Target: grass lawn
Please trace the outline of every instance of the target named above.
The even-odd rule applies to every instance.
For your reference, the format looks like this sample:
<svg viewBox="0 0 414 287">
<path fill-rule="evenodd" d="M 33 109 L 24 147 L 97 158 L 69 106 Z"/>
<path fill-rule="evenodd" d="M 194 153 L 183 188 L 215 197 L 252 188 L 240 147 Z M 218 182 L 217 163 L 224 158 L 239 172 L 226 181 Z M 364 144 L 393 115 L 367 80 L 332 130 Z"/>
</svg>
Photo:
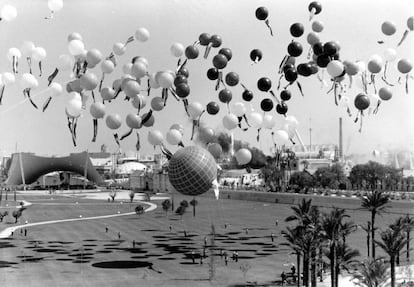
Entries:
<svg viewBox="0 0 414 287">
<path fill-rule="evenodd" d="M 26 236 L 18 229 L 11 238 L 0 239 L 0 286 L 245 286 L 246 281 L 259 283 L 254 286 L 277 286 L 282 271 L 290 271 L 290 263 L 296 262 L 296 257 L 290 254 L 290 250 L 279 244 L 283 242 L 280 232 L 286 225 L 284 219 L 291 214 L 289 205 L 234 200 L 217 200 L 207 197 L 198 197 L 195 218 L 190 205 L 182 218 L 169 211 L 167 215 L 161 208 L 161 200 L 150 200 L 158 205 L 158 209 L 139 215 L 129 215 L 118 217 L 41 225 L 28 227 Z M 18 224 L 31 223 L 51 220 L 97 216 L 133 212 L 138 203 L 129 203 L 128 200 L 112 202 L 81 197 L 72 197 L 60 195 L 36 195 L 19 193 L 17 197 L 18 203 L 1 201 L 0 211 L 8 209 L 10 214 L 21 199 L 33 203 L 23 213 Z M 414 205 L 411 203 L 395 202 L 387 213 L 377 219 L 379 229 L 383 228 L 401 214 L 412 213 Z M 369 213 L 358 209 L 360 203 L 342 205 L 340 198 L 332 199 L 332 205 L 347 208 L 352 220 L 359 224 L 366 223 L 369 219 Z M 353 248 L 359 249 L 362 255 L 361 260 L 366 254 L 366 233 L 360 229 L 349 237 L 349 242 Z M 14 225 L 14 219 L 9 214 L 0 225 L 0 230 Z M 192 198 L 178 195 L 174 195 L 175 209 L 184 198 L 189 202 Z M 215 272 L 215 280 L 209 281 L 210 264 L 212 261 Z M 219 250 L 226 251 L 229 255 L 228 266 Z M 232 251 L 237 251 L 239 256 L 238 263 L 231 259 Z M 214 247 L 212 246 L 211 225 L 215 227 Z M 242 265 L 248 269 L 245 277 L 241 269 Z M 206 256 L 201 264 L 200 257 L 204 252 Z M 190 257 L 194 250 L 194 263 Z M 379 256 L 384 254 L 378 249 Z M 270 237 L 274 233 L 274 242 Z M 313 203 L 317 204 L 317 197 Z"/>
</svg>

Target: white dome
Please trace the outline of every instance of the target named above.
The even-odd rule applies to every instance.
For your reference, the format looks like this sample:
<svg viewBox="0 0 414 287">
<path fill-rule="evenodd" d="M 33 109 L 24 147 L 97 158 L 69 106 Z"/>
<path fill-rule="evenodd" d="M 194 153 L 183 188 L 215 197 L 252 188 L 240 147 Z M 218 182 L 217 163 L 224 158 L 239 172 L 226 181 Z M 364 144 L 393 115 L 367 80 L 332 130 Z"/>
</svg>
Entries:
<svg viewBox="0 0 414 287">
<path fill-rule="evenodd" d="M 148 168 L 145 165 L 137 162 L 127 162 L 117 166 L 116 171 L 115 169 L 116 174 L 130 174 L 134 171 L 144 171 Z"/>
</svg>

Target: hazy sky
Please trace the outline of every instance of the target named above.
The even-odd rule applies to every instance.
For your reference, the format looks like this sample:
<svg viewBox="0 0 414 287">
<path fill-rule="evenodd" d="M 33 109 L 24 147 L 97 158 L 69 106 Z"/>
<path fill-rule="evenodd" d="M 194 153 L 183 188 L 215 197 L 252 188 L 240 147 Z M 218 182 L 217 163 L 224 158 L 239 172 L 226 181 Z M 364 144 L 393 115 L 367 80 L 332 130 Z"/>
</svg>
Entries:
<svg viewBox="0 0 414 287">
<path fill-rule="evenodd" d="M 68 54 L 67 37 L 72 32 L 81 33 L 86 49 L 97 48 L 106 56 L 110 53 L 114 43 L 123 42 L 141 26 L 150 30 L 151 38 L 145 43 L 135 41 L 128 45 L 126 54 L 118 58 L 119 64 L 111 76 L 105 79 L 104 86 L 111 86 L 114 79 L 121 77 L 123 65 L 137 55 L 147 57 L 150 72 L 175 69 L 177 61 L 170 53 L 171 43 L 179 42 L 186 46 L 194 43 L 202 32 L 221 35 L 223 46 L 232 49 L 233 57 L 223 73 L 233 71 L 239 73 L 242 83 L 254 92 L 254 100 L 250 103 L 253 109 L 260 111 L 260 101 L 269 94 L 258 91 L 256 82 L 261 77 L 269 77 L 273 82 L 273 89 L 277 94 L 278 66 L 287 52 L 287 46 L 293 38 L 288 31 L 291 24 L 299 22 L 305 26 L 305 34 L 297 40 L 304 46 L 304 53 L 297 59 L 297 63 L 307 62 L 308 45 L 305 36 L 312 30 L 307 7 L 311 1 L 295 0 L 283 1 L 241 0 L 122 0 L 118 1 L 100 0 L 65 0 L 63 9 L 50 20 L 43 19 L 50 14 L 46 0 L 3 0 L 0 5 L 11 4 L 17 8 L 18 16 L 13 22 L 0 21 L 0 72 L 11 72 L 12 66 L 6 55 L 9 48 L 22 46 L 23 41 L 31 41 L 47 50 L 47 58 L 43 61 L 43 77 L 38 77 L 38 68 L 34 65 L 34 73 L 38 78 L 40 85 L 33 93 L 35 102 L 41 107 L 47 96 L 42 92 L 47 86 L 47 76 L 51 74 L 56 66 L 59 55 Z M 333 93 L 326 94 L 330 87 L 330 79 L 326 71 L 323 75 L 329 86 L 322 86 L 316 76 L 298 78 L 303 88 L 304 98 L 295 85 L 290 88 L 294 97 L 289 102 L 288 114 L 296 117 L 300 123 L 298 130 L 305 143 L 309 144 L 309 128 L 312 127 L 312 144 L 338 143 L 338 118 L 342 116 L 344 125 L 344 148 L 347 153 L 369 153 L 374 150 L 407 149 L 413 151 L 414 141 L 414 80 L 409 80 L 409 95 L 405 91 L 405 77 L 393 89 L 393 99 L 382 103 L 377 114 L 364 114 L 362 132 L 358 132 L 360 123 L 354 123 L 357 112 L 353 104 L 354 97 L 363 90 L 360 81 L 355 77 L 352 89 L 347 89 L 346 94 L 351 100 L 352 117 L 348 116 L 346 109 L 335 105 Z M 21 87 L 17 84 L 6 88 L 0 110 L 0 151 L 5 156 L 15 150 L 33 152 L 40 154 L 60 155 L 87 150 L 97 152 L 103 143 L 114 153 L 118 149 L 110 130 L 106 127 L 104 121 L 100 119 L 97 141 L 92 143 L 93 130 L 91 117 L 87 108 L 79 120 L 77 147 L 73 146 L 64 110 L 67 100 L 67 93 L 53 99 L 48 109 L 44 112 L 37 110 L 24 98 Z M 321 42 L 338 41 L 341 47 L 341 60 L 361 60 L 367 62 L 373 54 L 383 55 L 386 48 L 396 48 L 399 58 L 407 58 L 414 62 L 414 32 L 410 33 L 401 47 L 396 47 L 403 33 L 407 28 L 406 22 L 414 9 L 414 0 L 329 1 L 322 1 L 322 12 L 313 19 L 324 22 L 324 29 L 320 34 Z M 189 82 L 191 89 L 189 102 L 198 101 L 204 105 L 211 101 L 218 101 L 218 92 L 214 90 L 215 83 L 207 79 L 206 72 L 212 65 L 211 60 L 218 50 L 213 48 L 208 59 L 200 58 L 189 61 L 187 66 L 190 72 Z M 155 113 L 155 123 L 153 127 L 140 129 L 142 154 L 152 153 L 154 149 L 147 141 L 147 134 L 150 129 L 158 129 L 165 134 L 174 122 L 185 125 L 184 144 L 190 145 L 191 125 L 186 116 L 182 105 L 170 97 L 165 110 Z M 269 131 L 263 131 L 260 142 L 256 142 L 256 131 L 234 130 L 235 139 L 245 140 L 267 153 L 272 145 Z M 123 94 L 107 106 L 107 113 L 118 113 L 123 117 L 134 111 L 130 103 L 123 100 Z M 202 121 L 207 125 L 218 130 L 223 130 L 221 121 L 228 109 L 222 104 L 220 113 L 214 116 L 203 114 Z M 266 6 L 270 13 L 268 18 L 274 32 L 272 37 L 263 21 L 255 19 L 255 9 L 260 6 Z M 385 20 L 394 22 L 398 31 L 390 37 L 381 33 L 381 25 Z M 262 61 L 252 66 L 249 54 L 253 48 L 261 49 L 264 55 Z M 388 66 L 388 80 L 396 84 L 399 76 L 395 61 Z M 135 134 L 121 142 L 122 151 L 134 150 L 136 141 Z M 241 101 L 242 86 L 231 87 L 234 102 Z M 63 72 L 54 80 L 63 84 L 70 80 L 70 72 Z M 25 62 L 21 61 L 19 68 L 20 75 L 28 70 Z M 121 136 L 129 129 L 124 122 L 118 132 Z M 377 89 L 385 85 L 378 75 L 376 81 Z M 284 118 L 274 111 L 279 127 Z M 161 90 L 153 90 L 150 97 L 161 96 Z M 100 77 L 102 72 L 99 67 L 90 70 Z M 374 93 L 373 87 L 369 86 L 369 93 Z M 170 147 L 173 152 L 177 147 Z"/>
</svg>

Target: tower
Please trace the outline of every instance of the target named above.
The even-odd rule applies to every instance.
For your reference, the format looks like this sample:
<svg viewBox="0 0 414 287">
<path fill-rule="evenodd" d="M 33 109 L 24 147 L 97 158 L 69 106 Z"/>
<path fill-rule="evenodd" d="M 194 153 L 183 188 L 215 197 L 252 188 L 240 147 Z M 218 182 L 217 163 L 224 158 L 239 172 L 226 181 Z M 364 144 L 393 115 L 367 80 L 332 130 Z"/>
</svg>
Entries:
<svg viewBox="0 0 414 287">
<path fill-rule="evenodd" d="M 340 116 L 339 121 L 339 160 L 342 160 L 343 158 L 343 142 L 342 125 L 342 119 Z"/>
</svg>

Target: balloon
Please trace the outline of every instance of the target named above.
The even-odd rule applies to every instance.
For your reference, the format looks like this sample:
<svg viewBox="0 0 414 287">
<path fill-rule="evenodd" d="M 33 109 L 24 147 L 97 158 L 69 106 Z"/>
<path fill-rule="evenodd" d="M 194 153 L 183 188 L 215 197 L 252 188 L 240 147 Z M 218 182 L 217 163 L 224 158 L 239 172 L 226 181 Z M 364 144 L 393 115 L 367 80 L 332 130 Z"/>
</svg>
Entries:
<svg viewBox="0 0 414 287">
<path fill-rule="evenodd" d="M 297 57 L 301 55 L 303 51 L 302 45 L 299 42 L 293 41 L 288 45 L 287 51 L 288 50 L 289 55 L 293 57 Z"/>
<path fill-rule="evenodd" d="M 182 138 L 182 134 L 178 130 L 174 129 L 171 129 L 167 132 L 166 137 L 167 142 L 171 145 L 177 145 L 181 142 Z"/>
<path fill-rule="evenodd" d="M 113 51 L 115 55 L 119 55 L 119 56 L 123 55 L 126 51 L 126 46 L 122 43 L 118 43 L 120 42 L 113 44 Z"/>
<path fill-rule="evenodd" d="M 280 96 L 283 101 L 287 101 L 291 99 L 291 92 L 288 90 L 285 89 L 281 91 Z"/>
<path fill-rule="evenodd" d="M 40 62 L 41 61 L 45 59 L 47 54 L 45 49 L 41 47 L 35 47 L 32 52 L 32 58 L 35 60 Z"/>
<path fill-rule="evenodd" d="M 31 57 L 33 51 L 35 47 L 34 43 L 30 41 L 24 41 L 20 50 L 21 50 L 22 55 L 26 57 Z"/>
<path fill-rule="evenodd" d="M 63 0 L 48 0 L 48 7 L 52 12 L 56 12 L 62 9 L 63 7 Z"/>
<path fill-rule="evenodd" d="M 118 114 L 109 114 L 108 116 L 107 114 L 105 121 L 108 128 L 114 130 L 118 129 L 122 124 L 122 119 L 120 115 Z"/>
<path fill-rule="evenodd" d="M 19 58 L 23 55 L 22 54 L 19 49 L 15 48 L 11 48 L 8 50 L 7 57 L 12 63 L 13 59 L 14 58 Z"/>
<path fill-rule="evenodd" d="M 69 53 L 73 56 L 77 56 L 83 53 L 84 49 L 85 49 L 84 44 L 81 40 L 75 39 L 73 40 L 72 40 L 68 43 L 68 47 Z"/>
<path fill-rule="evenodd" d="M 290 32 L 293 37 L 298 37 L 302 36 L 304 32 L 304 28 L 303 24 L 299 23 L 295 23 L 290 26 Z"/>
<path fill-rule="evenodd" d="M 324 44 L 324 51 L 325 55 L 329 56 L 333 56 L 334 55 L 339 51 L 339 47 L 337 43 L 333 41 L 330 41 Z"/>
<path fill-rule="evenodd" d="M 90 114 L 91 114 L 93 118 L 99 119 L 104 117 L 105 113 L 105 106 L 104 104 L 99 102 L 96 102 L 90 105 Z"/>
<path fill-rule="evenodd" d="M 63 88 L 60 84 L 56 82 L 52 82 L 49 87 L 49 90 L 52 97 L 58 96 L 62 94 L 63 90 Z"/>
<path fill-rule="evenodd" d="M 268 112 L 272 110 L 274 105 L 272 100 L 270 98 L 266 98 L 262 100 L 260 105 L 262 110 L 265 112 Z"/>
<path fill-rule="evenodd" d="M 255 49 L 250 52 L 250 59 L 255 62 L 259 62 L 262 58 L 263 56 L 262 51 L 258 49 Z"/>
<path fill-rule="evenodd" d="M 276 119 L 273 115 L 269 114 L 265 114 L 263 117 L 263 119 L 262 126 L 267 129 L 271 129 L 275 126 L 276 120 Z"/>
<path fill-rule="evenodd" d="M 141 116 L 134 114 L 128 114 L 126 117 L 126 123 L 129 128 L 133 129 L 137 129 L 141 128 L 141 124 L 142 120 Z"/>
<path fill-rule="evenodd" d="M 179 75 L 185 76 L 187 79 L 189 76 L 189 70 L 187 68 L 183 67 L 181 67 L 177 72 L 176 74 Z M 173 72 L 172 74 L 174 74 Z"/>
<path fill-rule="evenodd" d="M 277 104 L 276 109 L 277 113 L 284 115 L 286 114 L 288 110 L 288 106 L 284 103 L 283 102 L 279 104 Z"/>
<path fill-rule="evenodd" d="M 410 16 L 407 20 L 407 26 L 409 30 L 413 31 L 414 29 L 414 23 L 413 23 L 414 21 L 413 16 Z"/>
<path fill-rule="evenodd" d="M 230 86 L 236 86 L 239 82 L 239 75 L 237 73 L 233 72 L 230 72 L 226 74 L 225 79 L 226 84 Z"/>
<path fill-rule="evenodd" d="M 87 50 L 86 59 L 87 62 L 89 67 L 93 67 L 97 65 L 102 59 L 103 57 L 101 52 L 97 49 L 92 49 L 88 51 Z"/>
<path fill-rule="evenodd" d="M 275 141 L 279 144 L 283 144 L 289 141 L 289 135 L 287 131 L 283 130 L 278 130 L 274 132 Z"/>
<path fill-rule="evenodd" d="M 226 60 L 230 61 L 232 57 L 232 53 L 231 49 L 227 48 L 221 48 L 218 53 L 223 55 L 228 59 Z"/>
<path fill-rule="evenodd" d="M 6 5 L 4 6 L 3 6 L 0 12 L 0 16 L 4 21 L 9 22 L 13 20 L 17 17 L 17 11 L 15 7 L 11 5 Z"/>
<path fill-rule="evenodd" d="M 382 56 L 376 55 L 372 55 L 370 59 L 367 66 L 368 70 L 369 71 L 374 74 L 375 74 L 379 73 L 382 69 L 383 65 L 383 61 L 381 57 Z"/>
<path fill-rule="evenodd" d="M 197 136 L 198 140 L 202 142 L 203 143 L 207 143 L 211 142 L 215 140 L 215 133 L 213 129 L 208 127 L 199 127 Z"/>
<path fill-rule="evenodd" d="M 313 31 L 319 33 L 323 31 L 324 27 L 324 26 L 323 22 L 316 20 L 314 21 L 313 21 L 311 26 Z"/>
<path fill-rule="evenodd" d="M 169 162 L 168 169 L 168 174 L 170 182 L 177 191 L 185 195 L 194 196 L 202 194 L 209 190 L 217 176 L 217 165 L 213 156 L 206 150 L 197 146 L 189 146 L 178 150 L 172 157 Z"/>
<path fill-rule="evenodd" d="M 163 141 L 163 134 L 158 130 L 150 130 L 148 133 L 148 142 L 152 145 L 154 146 L 161 145 Z"/>
<path fill-rule="evenodd" d="M 269 14 L 268 9 L 265 7 L 260 7 L 256 9 L 255 14 L 257 19 L 260 20 L 266 20 Z"/>
<path fill-rule="evenodd" d="M 13 73 L 7 72 L 3 72 L 5 73 L 1 74 L 2 77 L 1 78 L 4 85 L 7 86 L 11 85 L 15 83 L 15 75 Z"/>
<path fill-rule="evenodd" d="M 95 74 L 91 72 L 87 72 L 80 77 L 80 86 L 84 89 L 88 91 L 90 91 L 94 89 L 98 86 L 99 82 L 99 80 Z"/>
<path fill-rule="evenodd" d="M 387 62 L 391 62 L 395 60 L 397 57 L 397 51 L 395 49 L 391 48 L 387 48 L 384 52 L 384 58 Z"/>
<path fill-rule="evenodd" d="M 82 107 L 82 101 L 74 100 L 70 100 L 67 104 L 65 109 L 67 116 L 69 116 L 71 118 L 77 118 L 81 115 Z"/>
<path fill-rule="evenodd" d="M 174 76 L 171 73 L 167 72 L 161 72 L 156 75 L 156 80 L 161 87 L 164 88 L 170 88 L 173 84 L 174 80 Z"/>
<path fill-rule="evenodd" d="M 142 28 L 138 28 L 135 33 L 135 39 L 139 41 L 143 42 L 147 41 L 150 37 L 150 33 L 146 28 L 140 27 Z"/>
<path fill-rule="evenodd" d="M 155 119 L 153 115 L 151 115 L 149 119 L 143 124 L 146 127 L 150 127 L 154 125 Z M 143 120 L 147 115 L 147 113 L 144 113 L 142 116 Z"/>
<path fill-rule="evenodd" d="M 326 68 L 329 75 L 333 78 L 335 78 L 341 75 L 344 71 L 344 66 L 342 62 L 337 60 L 333 60 L 329 62 Z"/>
<path fill-rule="evenodd" d="M 229 113 L 224 116 L 222 120 L 223 125 L 227 130 L 231 130 L 237 127 L 238 125 L 238 119 L 236 115 L 234 114 Z"/>
<path fill-rule="evenodd" d="M 79 93 L 83 90 L 82 89 L 80 85 L 80 80 L 78 79 L 74 79 L 76 80 L 73 80 L 67 83 L 67 84 L 66 88 L 68 92 L 70 92 L 74 91 Z"/>
<path fill-rule="evenodd" d="M 217 80 L 219 76 L 219 72 L 217 68 L 211 68 L 207 70 L 207 76 L 209 80 Z"/>
<path fill-rule="evenodd" d="M 113 99 L 115 95 L 115 91 L 111 88 L 107 87 L 103 87 L 105 88 L 102 88 L 100 94 L 101 92 L 101 96 L 103 100 L 108 100 L 108 101 Z"/>
<path fill-rule="evenodd" d="M 384 34 L 388 36 L 392 35 L 396 32 L 396 28 L 395 24 L 389 21 L 384 21 L 381 26 L 381 30 Z"/>
<path fill-rule="evenodd" d="M 222 54 L 218 54 L 214 56 L 212 62 L 214 67 L 220 70 L 226 67 L 228 62 L 227 57 Z"/>
<path fill-rule="evenodd" d="M 312 74 L 311 65 L 308 63 L 302 63 L 297 66 L 297 73 L 300 75 L 307 77 L 311 75 Z"/>
<path fill-rule="evenodd" d="M 400 73 L 405 74 L 409 73 L 412 69 L 412 63 L 407 59 L 400 59 L 398 62 L 397 67 Z"/>
<path fill-rule="evenodd" d="M 164 99 L 163 99 L 160 97 L 154 97 L 151 101 L 151 109 L 155 111 L 161 111 L 164 107 Z"/>
<path fill-rule="evenodd" d="M 219 159 L 222 153 L 222 148 L 220 144 L 216 143 L 210 143 L 207 145 L 207 149 L 215 159 Z"/>
<path fill-rule="evenodd" d="M 361 111 L 366 109 L 368 108 L 370 104 L 370 100 L 368 96 L 366 94 L 360 93 L 355 97 L 354 104 L 357 109 Z"/>
<path fill-rule="evenodd" d="M 139 94 L 140 92 L 140 86 L 138 82 L 134 80 L 130 79 L 125 79 L 127 80 L 123 81 L 122 89 L 127 97 L 130 98 L 131 98 L 134 96 Z"/>
<path fill-rule="evenodd" d="M 294 128 L 296 128 L 299 124 L 298 120 L 296 119 L 297 118 L 291 115 L 289 115 L 285 117 L 285 123 L 291 127 Z"/>
<path fill-rule="evenodd" d="M 126 74 L 131 74 L 131 70 L 133 65 L 132 63 L 125 63 L 122 68 L 123 73 Z"/>
<path fill-rule="evenodd" d="M 307 42 L 311 45 L 313 46 L 314 45 L 320 42 L 320 39 L 317 33 L 313 32 L 309 32 L 311 33 L 308 33 L 307 38 Z"/>
<path fill-rule="evenodd" d="M 82 102 L 82 95 L 81 97 L 80 93 L 72 91 L 72 93 L 71 91 L 68 95 L 68 102 L 73 100 L 74 101 Z"/>
<path fill-rule="evenodd" d="M 205 46 L 209 45 L 210 44 L 211 36 L 209 33 L 203 33 L 199 35 L 199 41 L 200 45 Z"/>
<path fill-rule="evenodd" d="M 365 71 L 366 69 L 366 63 L 362 61 L 357 61 L 356 64 L 358 67 L 359 72 L 361 72 L 361 73 Z"/>
<path fill-rule="evenodd" d="M 340 100 L 339 101 L 339 106 L 343 107 L 344 108 L 348 108 L 350 103 L 350 98 L 347 96 L 341 96 Z"/>
<path fill-rule="evenodd" d="M 379 89 L 378 94 L 379 98 L 382 100 L 386 101 L 391 99 L 392 97 L 392 90 L 388 87 L 383 87 Z"/>
<path fill-rule="evenodd" d="M 250 102 L 253 98 L 253 92 L 249 90 L 244 90 L 242 94 L 242 99 L 245 101 Z"/>
<path fill-rule="evenodd" d="M 216 48 L 221 46 L 222 42 L 222 38 L 218 35 L 212 35 L 210 40 L 212 47 L 216 47 Z"/>
<path fill-rule="evenodd" d="M 194 120 L 198 118 L 202 113 L 204 111 L 203 106 L 201 103 L 197 102 L 190 102 L 187 108 L 188 113 L 190 118 Z"/>
<path fill-rule="evenodd" d="M 358 74 L 359 70 L 358 65 L 356 63 L 344 60 L 346 61 L 343 62 L 345 70 L 345 71 L 348 75 L 353 76 L 357 74 Z"/>
<path fill-rule="evenodd" d="M 324 54 L 317 56 L 317 61 L 316 61 L 318 66 L 324 68 L 325 66 L 326 68 L 330 61 L 331 61 L 329 56 Z"/>
<path fill-rule="evenodd" d="M 231 90 L 227 89 L 222 89 L 219 93 L 218 97 L 221 102 L 224 103 L 229 103 L 232 99 L 232 94 Z"/>
<path fill-rule="evenodd" d="M 63 54 L 64 55 L 60 55 L 58 59 L 58 66 L 57 64 L 58 69 L 63 71 L 72 69 L 74 65 L 74 61 L 73 57 L 69 55 Z"/>
<path fill-rule="evenodd" d="M 139 94 L 133 97 L 131 102 L 134 108 L 139 109 L 141 109 L 145 107 L 146 105 L 146 97 L 145 97 L 142 95 Z M 144 119 L 144 116 L 143 117 Z"/>
<path fill-rule="evenodd" d="M 316 15 L 320 13 L 322 9 L 322 6 L 320 2 L 314 1 L 309 4 L 308 9 L 311 13 L 313 10 L 315 15 Z"/>
<path fill-rule="evenodd" d="M 170 48 L 170 51 L 173 56 L 179 58 L 177 57 L 181 57 L 184 53 L 185 48 L 184 47 L 181 43 L 173 43 Z"/>
<path fill-rule="evenodd" d="M 270 79 L 266 77 L 263 77 L 258 80 L 257 85 L 259 90 L 262 91 L 266 92 L 270 90 L 272 86 L 272 83 Z"/>
<path fill-rule="evenodd" d="M 73 40 L 78 40 L 83 41 L 83 37 L 81 36 L 82 35 L 76 32 L 72 32 L 72 33 L 68 35 L 67 41 L 70 42 Z"/>
<path fill-rule="evenodd" d="M 218 104 L 215 102 L 213 101 L 208 103 L 206 109 L 208 114 L 213 115 L 217 114 L 219 112 L 220 108 Z"/>
<path fill-rule="evenodd" d="M 297 79 L 298 75 L 296 70 L 294 69 L 287 69 L 284 73 L 285 78 L 288 82 L 292 83 L 293 82 Z"/>
<path fill-rule="evenodd" d="M 252 159 L 252 155 L 249 149 L 244 148 L 241 148 L 235 153 L 235 157 L 239 165 L 244 165 L 248 164 L 251 160 Z"/>
<path fill-rule="evenodd" d="M 199 51 L 197 47 L 193 45 L 189 45 L 191 46 L 187 46 L 185 50 L 185 56 L 189 59 L 196 59 L 199 55 Z"/>
<path fill-rule="evenodd" d="M 39 84 L 38 81 L 32 74 L 28 73 L 24 73 L 22 76 L 21 81 L 21 85 L 23 89 L 32 89 L 38 87 Z M 4 79 L 3 80 L 4 82 Z"/>
<path fill-rule="evenodd" d="M 182 83 L 184 84 L 188 84 L 188 78 L 183 75 L 177 75 L 174 80 L 174 85 L 176 86 Z"/>
<path fill-rule="evenodd" d="M 181 98 L 186 98 L 190 93 L 190 86 L 188 84 L 184 83 L 179 83 L 181 84 L 176 85 L 176 94 Z"/>
<path fill-rule="evenodd" d="M 248 121 L 251 127 L 255 128 L 259 128 L 262 124 L 263 120 L 263 117 L 261 113 L 256 112 L 252 112 L 249 114 L 247 114 Z"/>
<path fill-rule="evenodd" d="M 135 78 L 139 79 L 147 75 L 147 67 L 144 63 L 140 61 L 137 61 L 132 65 L 131 70 L 131 76 L 132 74 Z"/>
<path fill-rule="evenodd" d="M 153 73 L 148 75 L 150 87 L 153 89 L 157 89 L 161 87 L 160 86 L 156 80 L 156 73 Z"/>
<path fill-rule="evenodd" d="M 170 129 L 174 129 L 179 131 L 183 136 L 184 132 L 184 127 L 180 124 L 174 124 L 172 125 L 171 125 Z"/>
<path fill-rule="evenodd" d="M 236 115 L 238 117 L 242 117 L 246 112 L 246 108 L 244 104 L 245 103 L 239 102 L 235 102 L 234 104 L 233 102 L 231 109 L 232 113 Z"/>
</svg>

